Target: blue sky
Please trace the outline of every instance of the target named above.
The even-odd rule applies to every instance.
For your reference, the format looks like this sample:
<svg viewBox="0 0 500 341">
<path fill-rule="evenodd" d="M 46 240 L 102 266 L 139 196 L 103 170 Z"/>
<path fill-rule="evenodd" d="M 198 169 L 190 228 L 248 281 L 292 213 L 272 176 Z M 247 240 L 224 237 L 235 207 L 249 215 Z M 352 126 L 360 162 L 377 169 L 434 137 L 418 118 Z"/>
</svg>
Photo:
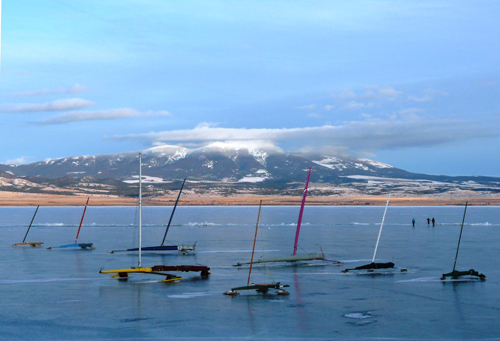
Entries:
<svg viewBox="0 0 500 341">
<path fill-rule="evenodd" d="M 432 174 L 500 176 L 500 48 L 499 1 L 167 1 L 161 0 L 139 1 L 49 0 L 43 1 L 3 0 L 1 30 L 0 129 L 3 145 L 0 155 L 0 163 L 24 163 L 60 157 L 140 150 L 161 144 L 181 145 L 192 148 L 217 141 L 256 141 L 273 144 L 289 152 L 320 151 L 326 153 L 370 158 L 413 172 Z"/>
</svg>

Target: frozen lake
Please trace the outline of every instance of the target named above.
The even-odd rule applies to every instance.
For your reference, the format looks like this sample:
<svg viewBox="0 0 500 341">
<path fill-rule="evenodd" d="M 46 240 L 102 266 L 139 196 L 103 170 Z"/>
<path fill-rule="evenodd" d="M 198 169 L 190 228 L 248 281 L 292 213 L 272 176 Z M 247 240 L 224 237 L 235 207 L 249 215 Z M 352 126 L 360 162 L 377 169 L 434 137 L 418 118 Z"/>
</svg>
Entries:
<svg viewBox="0 0 500 341">
<path fill-rule="evenodd" d="M 299 253 L 324 251 L 327 258 L 342 261 L 340 266 L 324 262 L 311 262 L 299 265 L 278 265 L 258 266 L 252 271 L 252 282 L 260 283 L 275 280 L 290 285 L 289 296 L 265 295 L 242 291 L 238 297 L 226 297 L 222 293 L 232 287 L 247 285 L 248 268 L 236 268 L 231 265 L 250 259 L 258 207 L 178 207 L 167 240 L 179 244 L 199 243 L 195 254 L 184 256 L 174 253 L 143 253 L 143 266 L 196 264 L 210 266 L 210 279 L 202 280 L 198 273 L 181 273 L 182 281 L 164 284 L 160 276 L 135 274 L 126 282 L 114 280 L 108 274 L 99 274 L 99 269 L 118 269 L 137 265 L 137 254 L 110 254 L 106 251 L 137 246 L 136 209 L 131 207 L 95 207 L 89 206 L 78 241 L 94 242 L 94 251 L 45 248 L 74 242 L 83 207 L 40 207 L 27 241 L 44 241 L 44 248 L 13 248 L 12 244 L 22 241 L 34 212 L 34 207 L 0 208 L 1 305 L 0 316 L 1 339 L 41 339 L 66 340 L 71 339 L 133 339 L 148 340 L 180 338 L 205 339 L 378 339 L 432 340 L 437 339 L 500 339 L 500 274 L 498 257 L 500 237 L 500 207 L 468 207 L 457 266 L 459 270 L 475 269 L 489 278 L 484 282 L 442 283 L 439 279 L 442 273 L 452 270 L 464 207 L 389 207 L 377 255 L 378 262 L 394 262 L 396 266 L 407 268 L 409 272 L 375 276 L 344 274 L 340 270 L 371 262 L 384 207 L 306 207 L 299 243 Z M 255 258 L 284 256 L 292 253 L 299 207 L 263 207 Z M 143 246 L 159 245 L 172 207 L 143 207 Z M 427 217 L 436 219 L 436 227 L 427 226 Z M 412 217 L 417 220 L 416 227 L 411 226 Z"/>
</svg>

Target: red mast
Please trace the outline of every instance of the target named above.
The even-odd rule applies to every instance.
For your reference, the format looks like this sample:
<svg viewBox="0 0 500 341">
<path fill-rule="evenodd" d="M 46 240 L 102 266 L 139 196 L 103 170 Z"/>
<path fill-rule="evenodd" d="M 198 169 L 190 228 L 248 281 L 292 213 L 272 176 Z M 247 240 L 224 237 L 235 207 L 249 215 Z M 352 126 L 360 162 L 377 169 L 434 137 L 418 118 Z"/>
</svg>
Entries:
<svg viewBox="0 0 500 341">
<path fill-rule="evenodd" d="M 80 231 L 82 224 L 85 214 L 88 204 L 90 197 L 88 197 L 83 213 L 79 227 L 76 237 L 75 242 L 76 245 L 77 241 Z"/>
<path fill-rule="evenodd" d="M 308 185 L 312 168 L 312 166 L 310 166 L 306 183 L 303 196 L 299 215 L 296 233 L 294 247 L 293 251 L 293 255 L 295 255 L 297 250 L 298 241 L 300 230 L 303 213 L 305 203 L 307 194 Z"/>
</svg>

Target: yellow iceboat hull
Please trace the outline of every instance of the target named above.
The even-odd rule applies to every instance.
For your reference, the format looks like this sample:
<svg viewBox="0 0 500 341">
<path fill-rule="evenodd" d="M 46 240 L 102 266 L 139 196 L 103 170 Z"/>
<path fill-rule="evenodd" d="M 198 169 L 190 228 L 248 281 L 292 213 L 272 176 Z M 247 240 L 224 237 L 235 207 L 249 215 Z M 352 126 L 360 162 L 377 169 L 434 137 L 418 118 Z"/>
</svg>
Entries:
<svg viewBox="0 0 500 341">
<path fill-rule="evenodd" d="M 136 268 L 123 269 L 111 270 L 100 270 L 100 273 L 113 273 L 117 274 L 122 273 L 149 273 L 153 272 L 151 268 L 147 268 L 140 267 Z"/>
<path fill-rule="evenodd" d="M 27 242 L 23 243 L 19 243 L 13 244 L 13 247 L 23 246 L 40 247 L 42 246 L 43 242 Z"/>
<path fill-rule="evenodd" d="M 127 280 L 130 273 L 140 273 L 153 274 L 167 277 L 162 282 L 171 282 L 183 279 L 182 277 L 169 274 L 156 271 L 151 268 L 138 267 L 138 268 L 121 269 L 113 270 L 101 270 L 100 273 L 106 273 L 115 274 L 110 277 L 120 280 Z"/>
</svg>

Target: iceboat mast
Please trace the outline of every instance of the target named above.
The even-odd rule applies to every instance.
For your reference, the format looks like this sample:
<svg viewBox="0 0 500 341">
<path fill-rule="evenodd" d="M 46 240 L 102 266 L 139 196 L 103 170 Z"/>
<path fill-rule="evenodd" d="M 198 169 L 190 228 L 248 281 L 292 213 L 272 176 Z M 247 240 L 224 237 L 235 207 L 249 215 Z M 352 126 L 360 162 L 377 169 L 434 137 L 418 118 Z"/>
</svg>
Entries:
<svg viewBox="0 0 500 341">
<path fill-rule="evenodd" d="M 384 223 L 386 214 L 390 199 L 390 193 L 388 197 L 388 198 L 384 212 L 378 236 L 375 248 L 374 253 L 372 260 L 372 263 L 374 263 L 380 239 Z"/>
<path fill-rule="evenodd" d="M 262 200 L 260 200 L 259 210 L 258 215 L 255 232 L 254 240 L 253 244 L 251 260 L 249 269 L 249 273 L 247 283 L 247 287 L 250 283 L 250 279 L 252 268 L 254 255 L 256 240 L 257 236 L 258 228 L 260 217 L 262 202 Z"/>
<path fill-rule="evenodd" d="M 455 271 L 456 264 L 458 256 L 459 249 L 460 245 L 463 228 L 464 224 L 465 218 L 468 202 L 466 202 L 464 211 L 463 218 L 461 226 L 461 229 L 458 242 L 456 254 L 454 262 L 453 271 Z"/>
<path fill-rule="evenodd" d="M 293 255 L 296 255 L 297 248 L 300 231 L 304 208 L 307 195 L 308 183 L 309 183 L 312 166 L 310 166 L 308 173 L 308 175 L 305 187 L 301 204 L 297 226 L 295 239 L 293 251 Z"/>
<path fill-rule="evenodd" d="M 160 246 L 164 246 L 164 243 L 172 220 L 177 206 L 184 186 L 186 179 L 185 177 L 182 184 L 177 198 L 171 214 L 164 236 L 162 242 Z"/>
<path fill-rule="evenodd" d="M 29 232 L 36 215 L 39 208 L 39 206 L 37 206 L 36 210 L 33 216 L 31 221 L 24 238 L 22 243 L 25 243 L 25 241 Z"/>
<path fill-rule="evenodd" d="M 75 240 L 75 244 L 76 244 L 78 239 L 81 228 L 84 218 L 88 204 L 90 197 L 88 197 L 87 200 L 82 216 L 77 233 Z"/>
<path fill-rule="evenodd" d="M 142 237 L 142 153 L 139 153 L 139 236 L 138 257 L 138 267 L 141 267 Z"/>
</svg>

